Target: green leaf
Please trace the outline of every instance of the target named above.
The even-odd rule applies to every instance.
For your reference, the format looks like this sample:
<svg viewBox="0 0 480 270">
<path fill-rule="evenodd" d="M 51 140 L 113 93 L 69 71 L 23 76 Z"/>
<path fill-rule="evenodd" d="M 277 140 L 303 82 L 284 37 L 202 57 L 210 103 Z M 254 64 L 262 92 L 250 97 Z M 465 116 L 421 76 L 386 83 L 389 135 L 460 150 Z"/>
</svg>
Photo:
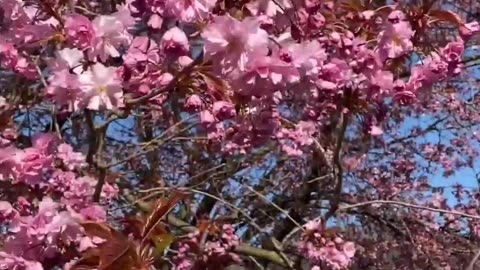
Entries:
<svg viewBox="0 0 480 270">
<path fill-rule="evenodd" d="M 154 238 L 155 252 L 155 256 L 162 256 L 167 248 L 172 244 L 174 240 L 174 236 L 171 234 L 163 234 Z"/>
</svg>

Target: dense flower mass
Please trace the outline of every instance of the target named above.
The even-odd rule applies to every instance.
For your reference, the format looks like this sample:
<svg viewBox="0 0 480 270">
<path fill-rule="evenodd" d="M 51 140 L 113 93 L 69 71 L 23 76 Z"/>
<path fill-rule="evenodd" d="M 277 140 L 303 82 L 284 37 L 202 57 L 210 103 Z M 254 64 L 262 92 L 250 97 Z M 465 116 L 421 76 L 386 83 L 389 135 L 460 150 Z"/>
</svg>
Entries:
<svg viewBox="0 0 480 270">
<path fill-rule="evenodd" d="M 322 235 L 325 228 L 320 221 L 310 221 L 305 226 L 306 231 L 303 240 L 300 244 L 299 249 L 300 252 L 305 255 L 313 265 L 311 270 L 316 270 L 325 268 L 339 270 L 348 268 L 355 254 L 355 247 L 354 243 L 345 241 L 338 236 L 332 239 L 330 239 Z"/>
<path fill-rule="evenodd" d="M 479 124 L 477 89 L 465 69 L 478 58 L 473 56 L 480 32 L 480 24 L 430 1 L 394 1 L 384 6 L 379 1 L 175 0 L 77 1 L 0 0 L 0 247 L 0 270 L 97 269 L 221 269 L 237 264 L 247 269 L 276 267 L 322 269 L 461 269 L 467 269 L 466 255 L 451 247 L 480 238 L 479 190 L 449 183 L 453 195 L 444 195 L 445 187 L 434 187 L 431 179 L 453 177 L 457 171 L 469 168 L 477 175 Z M 394 255 L 402 258 L 398 264 L 388 259 Z M 448 36 L 436 37 L 448 28 Z"/>
</svg>

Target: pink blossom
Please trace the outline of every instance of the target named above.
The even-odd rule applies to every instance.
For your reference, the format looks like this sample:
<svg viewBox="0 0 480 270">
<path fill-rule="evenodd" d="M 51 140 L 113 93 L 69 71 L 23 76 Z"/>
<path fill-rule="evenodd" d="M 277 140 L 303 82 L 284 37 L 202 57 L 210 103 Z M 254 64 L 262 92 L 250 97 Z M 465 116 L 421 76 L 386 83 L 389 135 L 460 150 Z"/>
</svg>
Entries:
<svg viewBox="0 0 480 270">
<path fill-rule="evenodd" d="M 105 109 L 109 110 L 123 106 L 123 95 L 122 86 L 117 74 L 117 69 L 114 67 L 106 67 L 100 63 L 96 63 L 83 73 L 78 76 L 79 86 L 82 92 L 80 101 L 78 101 L 77 107 L 85 107 L 92 110 L 101 110 Z"/>
<path fill-rule="evenodd" d="M 37 261 L 33 261 L 25 260 L 24 258 L 10 254 L 6 253 L 7 252 L 0 251 L 0 268 L 3 270 L 42 270 L 44 269 L 41 264 L 41 263 Z"/>
<path fill-rule="evenodd" d="M 196 111 L 200 109 L 202 107 L 203 103 L 203 102 L 200 96 L 195 94 L 193 94 L 187 98 L 184 105 L 187 110 L 192 111 Z"/>
<path fill-rule="evenodd" d="M 27 24 L 18 29 L 14 33 L 14 42 L 17 44 L 23 44 L 27 45 L 34 46 L 40 41 L 46 37 L 54 35 L 54 29 L 51 25 L 43 24 L 37 24 L 29 25 Z"/>
<path fill-rule="evenodd" d="M 214 116 L 210 111 L 206 110 L 205 110 L 201 112 L 200 113 L 200 123 L 202 123 L 204 125 L 209 125 L 215 122 L 215 120 Z"/>
<path fill-rule="evenodd" d="M 11 219 L 15 216 L 17 212 L 16 211 L 9 202 L 5 201 L 0 201 L 0 222 L 2 222 L 2 223 Z"/>
<path fill-rule="evenodd" d="M 234 104 L 224 101 L 218 101 L 213 104 L 213 108 L 212 111 L 214 116 L 221 121 L 221 120 L 230 119 L 236 116 L 236 112 Z"/>
<path fill-rule="evenodd" d="M 385 29 L 379 34 L 378 39 L 379 45 L 378 43 L 379 54 L 382 59 L 383 60 L 391 58 L 396 58 L 412 51 L 413 49 L 413 44 L 411 38 L 413 37 L 414 33 L 408 21 L 401 20 L 395 23 L 387 22 L 385 25 Z"/>
<path fill-rule="evenodd" d="M 41 133 L 35 134 L 32 138 L 32 147 L 39 150 L 43 153 L 47 155 L 53 154 L 55 152 L 56 148 L 59 143 L 59 139 L 57 135 L 55 133 L 51 132 L 49 133 Z"/>
<path fill-rule="evenodd" d="M 176 27 L 173 27 L 166 31 L 162 38 L 160 45 L 162 49 L 169 53 L 172 53 L 179 56 L 187 54 L 189 51 L 189 44 L 188 39 L 184 32 L 180 28 Z"/>
<path fill-rule="evenodd" d="M 163 23 L 163 19 L 159 14 L 155 14 L 155 13 L 151 15 L 147 23 L 148 25 L 149 26 L 154 29 L 160 29 Z"/>
<path fill-rule="evenodd" d="M 179 242 L 178 253 L 174 261 L 175 265 L 175 269 L 198 269 L 223 268 L 228 265 L 239 261 L 241 259 L 231 251 L 239 244 L 238 236 L 236 236 L 234 228 L 228 224 L 224 224 L 222 227 L 222 231 L 220 235 L 216 237 L 218 239 L 210 239 L 205 242 L 204 249 L 201 251 L 208 256 L 197 256 L 200 249 L 200 240 L 202 234 L 198 231 L 193 232 L 186 238 Z"/>
<path fill-rule="evenodd" d="M 12 43 L 5 41 L 0 38 L 0 56 L 2 60 L 0 62 L 0 66 L 4 68 L 15 72 L 29 79 L 36 79 L 38 76 L 36 69 L 32 64 L 28 62 L 26 58 L 20 55 L 17 50 Z"/>
<path fill-rule="evenodd" d="M 461 59 L 464 52 L 465 46 L 464 42 L 462 41 L 458 41 L 454 42 L 451 42 L 446 45 L 441 51 L 441 56 L 445 59 L 448 64 L 448 70 L 451 75 L 458 75 L 461 71 Z"/>
<path fill-rule="evenodd" d="M 247 64 L 244 71 L 238 71 L 232 72 L 231 77 L 235 80 L 235 84 L 241 93 L 242 95 L 259 97 L 264 96 L 269 96 L 276 89 L 275 87 L 279 85 L 285 85 L 288 83 L 293 83 L 298 81 L 300 77 L 298 70 L 292 63 L 287 63 L 276 57 L 268 56 L 258 56 L 251 59 Z"/>
<path fill-rule="evenodd" d="M 463 39 L 466 41 L 476 34 L 480 33 L 480 24 L 476 21 L 472 21 L 474 22 L 467 23 L 463 25 L 459 28 L 459 31 Z"/>
<path fill-rule="evenodd" d="M 86 17 L 78 14 L 74 14 L 67 17 L 65 24 L 67 39 L 72 45 L 81 50 L 85 50 L 90 48 L 94 39 L 95 35 L 95 31 L 93 25 L 90 20 Z"/>
<path fill-rule="evenodd" d="M 15 0 L 2 0 L 1 5 L 4 14 L 8 14 L 8 16 L 2 16 L 2 24 L 0 27 L 12 28 L 20 27 L 27 24 L 31 22 L 31 18 L 28 16 L 23 7 L 22 2 Z"/>
<path fill-rule="evenodd" d="M 323 65 L 322 69 L 320 73 L 319 78 L 316 83 L 321 89 L 330 90 L 339 90 L 341 86 L 345 83 L 350 81 L 353 75 L 351 70 L 346 62 L 337 58 L 333 58 L 329 63 Z"/>
<path fill-rule="evenodd" d="M 57 157 L 60 158 L 69 170 L 73 170 L 76 168 L 80 168 L 86 166 L 85 156 L 82 153 L 78 152 L 74 152 L 73 148 L 70 145 L 63 143 L 58 146 L 58 148 Z"/>
<path fill-rule="evenodd" d="M 165 7 L 165 12 L 167 16 L 175 17 L 182 21 L 187 22 L 194 22 L 198 20 L 205 19 L 207 18 L 209 13 L 215 5 L 216 1 L 214 0 L 166 0 Z"/>
<path fill-rule="evenodd" d="M 52 165 L 52 158 L 44 152 L 39 149 L 33 148 L 28 148 L 24 150 L 18 150 L 13 157 L 14 166 L 10 167 L 10 171 L 11 175 L 15 178 L 14 182 L 23 182 L 30 185 L 35 185 L 40 183 L 43 179 L 44 172 L 49 169 Z"/>
<path fill-rule="evenodd" d="M 316 131 L 315 125 L 311 122 L 301 121 L 294 130 L 283 128 L 277 133 L 276 137 L 282 147 L 282 149 L 287 155 L 294 156 L 300 156 L 303 154 L 302 147 L 312 144 L 313 142 L 312 136 Z"/>
<path fill-rule="evenodd" d="M 77 68 L 81 66 L 81 61 L 84 57 L 83 52 L 75 48 L 73 49 L 67 48 L 62 49 L 56 52 L 56 57 L 54 61 L 52 61 L 51 66 L 52 70 L 57 71 L 62 71 L 66 69 L 73 69 L 74 73 L 78 74 L 82 71 L 81 70 Z"/>
<path fill-rule="evenodd" d="M 154 88 L 161 74 L 161 70 L 158 69 L 158 65 L 161 63 L 162 57 L 160 54 L 160 49 L 155 41 L 147 37 L 136 37 L 132 42 L 127 52 L 123 57 L 124 61 L 124 66 L 120 69 L 122 73 L 121 76 L 124 81 L 126 86 L 125 88 L 138 95 L 144 95 L 150 92 L 150 88 Z"/>
<path fill-rule="evenodd" d="M 295 67 L 297 67 L 302 75 L 309 76 L 318 74 L 319 70 L 324 62 L 327 58 L 325 51 L 321 44 L 317 41 L 311 41 L 305 42 L 299 44 L 295 43 L 289 44 L 286 52 L 288 57 Z M 287 56 L 283 56 L 284 58 Z"/>
<path fill-rule="evenodd" d="M 393 74 L 389 71 L 383 71 L 379 70 L 371 76 L 369 79 L 371 90 L 377 92 L 373 94 L 379 94 L 383 93 L 388 92 L 393 89 L 394 85 L 393 78 L 394 80 L 394 78 Z"/>
<path fill-rule="evenodd" d="M 106 220 L 106 213 L 105 209 L 98 205 L 91 205 L 80 210 L 80 214 L 82 215 L 85 220 L 89 220 L 97 222 L 105 222 Z"/>
<path fill-rule="evenodd" d="M 131 4 L 133 0 L 127 0 L 122 4 L 117 4 L 117 11 L 111 14 L 113 16 L 125 26 L 125 28 L 129 29 L 133 28 L 137 20 L 137 19 L 132 16 L 131 8 Z"/>
<path fill-rule="evenodd" d="M 348 258 L 353 258 L 355 254 L 356 250 L 355 245 L 353 242 L 347 242 L 343 244 L 343 250 L 345 254 L 346 254 Z"/>
<path fill-rule="evenodd" d="M 120 55 L 118 48 L 121 46 L 127 46 L 131 41 L 131 37 L 127 30 L 126 26 L 115 16 L 103 15 L 95 18 L 92 23 L 95 33 L 95 37 L 93 38 L 91 48 L 88 52 L 90 58 L 93 59 L 97 56 L 101 61 L 105 62 L 109 56 L 114 57 L 119 57 Z"/>
<path fill-rule="evenodd" d="M 63 70 L 55 73 L 48 78 L 49 85 L 46 89 L 47 98 L 54 102 L 55 104 L 60 105 L 73 105 L 76 100 L 77 100 L 80 93 L 78 88 L 79 86 L 77 76 L 68 72 L 68 70 Z"/>
<path fill-rule="evenodd" d="M 379 127 L 375 125 L 371 125 L 373 126 L 370 126 L 370 129 L 369 133 L 373 136 L 379 136 L 383 134 L 383 130 Z"/>
<path fill-rule="evenodd" d="M 313 222 L 308 227 L 308 231 L 304 233 L 303 239 L 299 244 L 299 252 L 313 265 L 326 265 L 329 269 L 340 270 L 347 269 L 351 263 L 356 251 L 355 246 L 353 242 L 347 242 L 338 236 L 334 239 L 322 236 L 323 227 L 317 225 L 317 222 Z"/>
<path fill-rule="evenodd" d="M 46 197 L 40 202 L 37 215 L 21 217 L 20 221 L 12 231 L 17 233 L 6 240 L 4 250 L 7 252 L 16 255 L 22 254 L 23 258 L 31 260 L 41 260 L 52 257 L 61 252 L 61 246 L 70 244 L 72 242 L 77 240 L 80 233 L 77 223 L 73 220 L 71 215 L 65 211 L 59 211 L 59 205 Z"/>
<path fill-rule="evenodd" d="M 160 60 L 159 48 L 155 41 L 145 36 L 141 36 L 139 37 L 135 37 L 132 42 L 127 52 L 123 57 L 126 65 L 132 66 L 140 62 L 145 62 L 153 64 L 158 64 Z M 149 66 L 144 66 L 147 68 Z"/>
<path fill-rule="evenodd" d="M 208 27 L 203 31 L 202 36 L 205 40 L 204 49 L 206 59 L 214 62 L 216 66 L 222 67 L 220 72 L 226 74 L 237 68 L 242 71 L 245 70 L 246 64 L 253 55 L 266 55 L 266 46 L 268 43 L 268 35 L 264 30 L 259 27 L 259 22 L 249 16 L 241 22 L 227 15 L 215 17 L 213 23 L 208 25 Z"/>
<path fill-rule="evenodd" d="M 79 61 L 83 59 L 83 53 L 77 49 L 70 49 L 66 48 L 57 52 L 57 57 L 51 64 L 51 68 L 53 72 L 48 79 L 49 84 L 46 90 L 47 97 L 57 104 L 60 105 L 73 105 L 77 98 L 78 98 L 79 92 L 78 78 L 76 74 L 79 74 L 83 69 Z M 72 69 L 74 74 L 73 74 L 68 70 Z"/>
<path fill-rule="evenodd" d="M 248 10 L 254 15 L 261 15 L 263 14 L 269 17 L 273 17 L 278 13 L 283 13 L 282 9 L 273 1 L 271 0 L 257 0 L 250 2 L 245 5 Z"/>
</svg>

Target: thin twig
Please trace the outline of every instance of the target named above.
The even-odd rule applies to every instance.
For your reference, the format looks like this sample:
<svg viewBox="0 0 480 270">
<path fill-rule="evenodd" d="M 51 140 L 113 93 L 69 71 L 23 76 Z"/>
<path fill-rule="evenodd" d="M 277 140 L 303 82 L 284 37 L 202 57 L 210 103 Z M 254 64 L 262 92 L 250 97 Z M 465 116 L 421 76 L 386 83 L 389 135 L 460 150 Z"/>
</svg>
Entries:
<svg viewBox="0 0 480 270">
<path fill-rule="evenodd" d="M 285 214 L 288 219 L 297 226 L 300 230 L 305 231 L 305 229 L 293 218 L 289 215 L 287 210 L 283 209 L 275 203 L 274 202 L 269 200 L 262 194 L 255 190 L 251 187 L 247 185 L 244 184 L 245 187 L 249 190 L 254 193 L 258 196 L 260 197 L 266 202 L 270 204 L 279 211 L 283 214 Z"/>
<path fill-rule="evenodd" d="M 358 208 L 368 206 L 374 204 L 386 204 L 397 205 L 405 207 L 410 208 L 425 210 L 435 212 L 460 216 L 468 218 L 480 220 L 480 216 L 463 213 L 458 211 L 450 210 L 446 210 L 437 208 L 433 208 L 425 206 L 422 206 L 404 202 L 387 200 L 372 200 L 374 201 L 369 201 L 343 206 L 338 208 L 338 211 L 345 211 L 354 208 Z"/>
<path fill-rule="evenodd" d="M 289 259 L 283 251 L 282 248 L 282 244 L 278 242 L 277 238 L 271 237 L 271 239 L 270 239 L 275 250 L 285 263 L 288 267 L 289 269 L 294 270 L 296 270 L 295 269 L 292 262 Z"/>
<path fill-rule="evenodd" d="M 475 255 L 470 262 L 467 268 L 465 269 L 468 270 L 474 270 L 475 265 L 477 261 L 480 257 L 480 248 L 476 253 Z"/>
<path fill-rule="evenodd" d="M 259 270 L 265 270 L 265 268 L 255 259 L 256 258 L 252 256 L 248 256 L 248 257 L 255 265 Z"/>
<path fill-rule="evenodd" d="M 252 217 L 251 217 L 244 211 L 238 207 L 230 203 L 219 197 L 206 192 L 190 188 L 186 189 L 186 190 L 212 198 L 226 205 L 242 214 L 243 216 L 247 218 L 252 226 L 260 232 L 264 232 L 264 230 L 256 223 Z"/>
</svg>

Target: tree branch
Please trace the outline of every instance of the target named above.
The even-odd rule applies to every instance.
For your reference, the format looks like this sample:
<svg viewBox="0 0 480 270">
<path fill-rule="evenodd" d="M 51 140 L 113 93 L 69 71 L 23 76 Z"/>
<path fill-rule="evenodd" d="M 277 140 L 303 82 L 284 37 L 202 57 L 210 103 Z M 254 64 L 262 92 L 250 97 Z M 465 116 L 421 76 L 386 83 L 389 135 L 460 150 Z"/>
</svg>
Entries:
<svg viewBox="0 0 480 270">
<path fill-rule="evenodd" d="M 441 213 L 455 215 L 468 218 L 480 220 L 480 216 L 473 215 L 452 210 L 448 210 L 417 205 L 409 203 L 397 201 L 381 200 L 372 200 L 374 201 L 370 201 L 364 202 L 348 205 L 338 208 L 338 211 L 345 211 L 354 208 L 358 208 L 368 206 L 374 204 L 389 204 L 401 206 L 409 208 L 419 209 L 424 210 Z"/>
<path fill-rule="evenodd" d="M 341 109 L 341 128 L 339 133 L 336 139 L 336 146 L 333 155 L 333 161 L 335 168 L 335 185 L 334 194 L 332 199 L 330 208 L 325 215 L 325 220 L 327 220 L 337 211 L 340 200 L 341 193 L 343 185 L 343 168 L 341 158 L 343 142 L 345 138 L 345 134 L 348 126 L 349 118 L 349 112 L 345 113 Z"/>
</svg>

